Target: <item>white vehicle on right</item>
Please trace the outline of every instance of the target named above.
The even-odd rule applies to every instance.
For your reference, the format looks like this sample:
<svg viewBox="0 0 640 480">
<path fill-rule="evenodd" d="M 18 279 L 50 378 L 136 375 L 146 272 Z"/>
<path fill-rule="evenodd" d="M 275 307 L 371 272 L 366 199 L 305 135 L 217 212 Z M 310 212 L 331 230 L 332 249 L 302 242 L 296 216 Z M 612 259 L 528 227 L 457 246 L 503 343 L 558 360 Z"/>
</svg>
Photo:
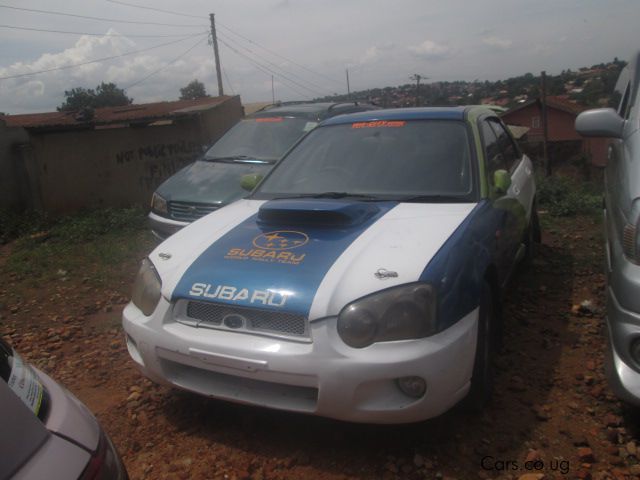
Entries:
<svg viewBox="0 0 640 480">
<path fill-rule="evenodd" d="M 615 89 L 620 99 L 617 110 L 610 108 L 596 109 L 583 112 L 576 118 L 576 130 L 583 136 L 612 138 L 608 151 L 605 175 L 605 203 L 604 207 L 606 248 L 608 352 L 605 366 L 609 383 L 616 394 L 625 401 L 640 406 L 640 176 L 640 106 L 639 97 L 640 75 L 640 50 L 631 59 L 619 76 Z"/>
</svg>

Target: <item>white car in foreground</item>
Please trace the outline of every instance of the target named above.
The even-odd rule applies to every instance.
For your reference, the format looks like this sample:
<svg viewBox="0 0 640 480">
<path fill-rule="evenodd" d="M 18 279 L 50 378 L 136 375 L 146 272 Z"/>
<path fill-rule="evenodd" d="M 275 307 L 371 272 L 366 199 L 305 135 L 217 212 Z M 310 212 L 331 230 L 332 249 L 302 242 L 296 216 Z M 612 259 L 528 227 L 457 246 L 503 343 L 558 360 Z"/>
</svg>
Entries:
<svg viewBox="0 0 640 480">
<path fill-rule="evenodd" d="M 471 404 L 482 406 L 491 392 L 491 357 L 501 334 L 499 297 L 518 261 L 530 256 L 537 233 L 532 166 L 493 111 L 479 107 L 386 110 L 339 116 L 324 122 L 296 145 L 248 197 L 196 221 L 158 246 L 144 262 L 135 283 L 132 301 L 124 310 L 123 319 L 129 353 L 142 372 L 154 381 L 220 399 L 359 422 L 397 423 L 418 421 L 441 414 L 467 396 Z"/>
</svg>

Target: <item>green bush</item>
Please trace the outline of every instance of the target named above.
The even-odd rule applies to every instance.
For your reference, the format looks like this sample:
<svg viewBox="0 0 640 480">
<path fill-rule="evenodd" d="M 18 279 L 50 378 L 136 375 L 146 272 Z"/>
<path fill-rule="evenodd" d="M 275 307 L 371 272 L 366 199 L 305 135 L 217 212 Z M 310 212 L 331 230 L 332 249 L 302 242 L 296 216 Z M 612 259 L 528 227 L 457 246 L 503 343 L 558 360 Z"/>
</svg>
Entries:
<svg viewBox="0 0 640 480">
<path fill-rule="evenodd" d="M 571 178 L 562 176 L 552 176 L 550 177 L 541 177 L 536 180 L 537 184 L 537 198 L 539 207 L 554 216 L 571 216 L 579 214 L 588 214 L 595 213 L 601 209 L 602 205 L 602 190 L 592 183 L 588 182 L 579 182 Z"/>
</svg>

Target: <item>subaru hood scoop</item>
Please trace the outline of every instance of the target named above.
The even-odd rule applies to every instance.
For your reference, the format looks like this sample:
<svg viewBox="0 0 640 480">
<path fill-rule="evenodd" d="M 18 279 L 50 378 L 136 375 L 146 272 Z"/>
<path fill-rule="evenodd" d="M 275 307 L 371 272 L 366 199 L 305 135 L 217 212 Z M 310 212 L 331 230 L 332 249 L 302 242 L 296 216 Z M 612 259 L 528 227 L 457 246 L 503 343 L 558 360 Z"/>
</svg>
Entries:
<svg viewBox="0 0 640 480">
<path fill-rule="evenodd" d="M 374 203 L 370 203 L 345 199 L 325 199 L 309 198 L 307 199 L 279 199 L 268 201 L 261 206 L 258 213 L 258 223 L 265 225 L 282 225 L 345 228 L 357 226 L 365 222 L 380 212 L 380 207 Z"/>
</svg>

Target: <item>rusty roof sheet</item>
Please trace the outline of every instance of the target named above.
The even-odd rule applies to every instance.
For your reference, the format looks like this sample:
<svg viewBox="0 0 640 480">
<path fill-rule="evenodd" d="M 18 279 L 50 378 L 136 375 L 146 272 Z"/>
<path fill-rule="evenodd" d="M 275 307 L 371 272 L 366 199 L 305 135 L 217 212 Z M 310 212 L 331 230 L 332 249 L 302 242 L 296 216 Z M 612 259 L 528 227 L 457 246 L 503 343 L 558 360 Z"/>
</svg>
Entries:
<svg viewBox="0 0 640 480">
<path fill-rule="evenodd" d="M 566 96 L 547 96 L 546 99 L 547 107 L 553 108 L 567 112 L 576 115 L 589 108 L 570 101 Z M 506 118 L 512 113 L 523 109 L 533 104 L 542 102 L 540 98 L 534 98 L 526 102 L 516 106 L 501 115 Z"/>
<path fill-rule="evenodd" d="M 85 127 L 89 125 L 105 125 L 123 123 L 134 123 L 170 119 L 181 116 L 192 115 L 214 108 L 232 98 L 227 96 L 209 97 L 193 100 L 186 100 L 170 101 L 142 104 L 134 104 L 117 107 L 107 107 L 95 109 L 93 118 L 89 120 L 79 120 L 78 111 L 37 113 L 33 114 L 7 115 L 1 117 L 9 127 L 40 128 L 48 128 L 55 127 L 70 128 Z"/>
</svg>

